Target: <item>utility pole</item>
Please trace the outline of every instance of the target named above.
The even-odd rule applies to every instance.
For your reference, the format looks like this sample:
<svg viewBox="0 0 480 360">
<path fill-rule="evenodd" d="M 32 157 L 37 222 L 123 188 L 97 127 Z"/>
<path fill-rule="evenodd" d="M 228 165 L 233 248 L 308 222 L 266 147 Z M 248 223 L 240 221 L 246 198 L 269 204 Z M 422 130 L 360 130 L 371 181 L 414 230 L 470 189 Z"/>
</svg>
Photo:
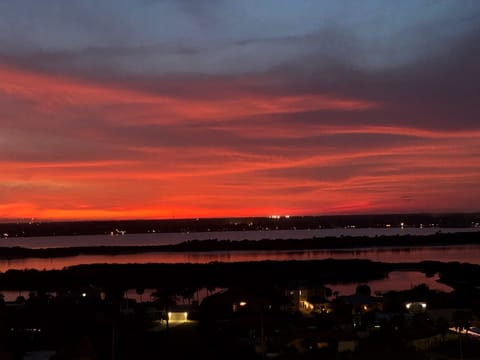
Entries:
<svg viewBox="0 0 480 360">
<path fill-rule="evenodd" d="M 260 326 L 261 334 L 260 332 L 261 340 L 261 345 L 262 359 L 266 358 L 265 357 L 265 347 L 264 330 L 264 322 L 263 311 L 261 311 L 260 318 Z"/>
<path fill-rule="evenodd" d="M 115 328 L 115 320 L 113 320 L 112 325 L 112 335 L 111 352 L 111 356 L 112 360 L 115 360 L 116 358 L 116 350 L 115 339 L 116 335 Z"/>
<path fill-rule="evenodd" d="M 463 354 L 462 337 L 462 330 L 460 330 L 459 335 L 459 359 L 462 360 L 463 360 Z"/>
</svg>

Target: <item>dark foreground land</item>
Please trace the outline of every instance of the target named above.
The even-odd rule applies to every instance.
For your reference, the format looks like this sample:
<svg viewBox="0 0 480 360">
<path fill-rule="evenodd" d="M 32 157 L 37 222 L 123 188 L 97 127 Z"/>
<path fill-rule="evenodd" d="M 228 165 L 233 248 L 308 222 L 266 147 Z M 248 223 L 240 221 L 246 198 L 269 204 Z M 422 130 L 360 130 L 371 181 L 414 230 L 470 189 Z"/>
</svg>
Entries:
<svg viewBox="0 0 480 360">
<path fill-rule="evenodd" d="M 165 288 L 174 292 L 182 289 L 217 288 L 228 288 L 238 286 L 251 286 L 260 288 L 264 286 L 277 286 L 286 287 L 293 283 L 305 281 L 319 284 L 334 283 L 365 283 L 371 280 L 386 278 L 392 271 L 418 271 L 430 276 L 439 275 L 439 281 L 456 289 L 471 288 L 480 288 L 480 265 L 456 262 L 446 263 L 431 261 L 415 263 L 385 263 L 366 260 L 341 260 L 325 259 L 327 260 L 235 262 L 231 263 L 214 262 L 206 264 L 106 264 L 78 265 L 59 270 L 9 270 L 0 274 L 0 290 L 29 290 L 41 293 L 61 291 L 65 292 L 92 287 L 100 288 L 107 293 L 116 294 L 132 288 Z"/>
<path fill-rule="evenodd" d="M 0 289 L 20 291 L 16 302 L 0 302 L 0 359 L 21 359 L 30 351 L 50 351 L 49 359 L 140 359 L 155 358 L 178 359 L 258 359 L 274 357 L 280 359 L 479 359 L 480 348 L 478 339 L 472 335 L 455 333 L 448 328 L 461 330 L 480 325 L 480 265 L 456 263 L 426 262 L 415 264 L 390 264 L 358 260 L 323 260 L 319 261 L 258 262 L 250 263 L 94 265 L 84 265 L 53 271 L 11 270 L 0 274 Z M 360 285 L 352 296 L 338 296 L 325 287 L 325 283 L 348 282 L 362 283 L 387 276 L 390 271 L 415 270 L 431 275 L 438 273 L 441 280 L 455 289 L 450 294 L 431 290 L 424 286 L 374 296 L 366 285 Z M 125 290 L 133 288 L 145 300 L 136 301 L 125 298 Z M 210 295 L 199 301 L 198 292 L 203 289 Z M 146 289 L 155 289 L 150 297 Z"/>
<path fill-rule="evenodd" d="M 0 295 L 0 359 L 23 359 L 35 352 L 43 352 L 45 359 L 57 360 L 94 359 L 204 359 L 382 359 L 480 359 L 480 342 L 476 336 L 452 331 L 480 327 L 480 266 L 463 263 L 422 262 L 417 264 L 383 263 L 360 260 L 329 260 L 313 261 L 271 261 L 240 263 L 174 264 L 79 265 L 61 270 L 10 270 L 0 274 L 0 291 L 18 291 L 17 301 L 5 302 Z M 170 251 L 210 251 L 330 249 L 335 248 L 440 246 L 462 244 L 480 244 L 479 233 L 438 233 L 431 236 L 356 237 L 246 241 L 191 241 L 176 245 L 33 249 L 19 248 L 0 248 L 0 256 L 7 258 L 71 256 L 81 254 L 110 254 Z M 371 280 L 385 278 L 391 271 L 421 271 L 429 276 L 438 275 L 441 281 L 455 289 L 450 294 L 433 291 L 424 286 L 373 296 L 367 285 L 360 285 L 352 296 L 339 296 L 323 285 L 331 283 L 366 283 Z M 137 300 L 128 299 L 125 294 L 128 289 L 136 289 Z M 207 297 L 199 299 L 198 292 L 207 292 Z"/>
</svg>

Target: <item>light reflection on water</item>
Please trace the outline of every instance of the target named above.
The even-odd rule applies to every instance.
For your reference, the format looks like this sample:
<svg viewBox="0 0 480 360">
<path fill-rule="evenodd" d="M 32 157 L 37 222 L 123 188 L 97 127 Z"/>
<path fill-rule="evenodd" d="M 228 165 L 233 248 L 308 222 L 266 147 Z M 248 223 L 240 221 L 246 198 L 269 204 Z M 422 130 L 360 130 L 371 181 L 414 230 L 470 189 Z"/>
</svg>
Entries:
<svg viewBox="0 0 480 360">
<path fill-rule="evenodd" d="M 52 258 L 33 258 L 0 260 L 0 271 L 4 272 L 9 269 L 35 269 L 42 270 L 61 269 L 65 267 L 82 264 L 109 263 L 127 264 L 132 263 L 187 263 L 232 262 L 273 260 L 281 261 L 294 260 L 318 260 L 330 258 L 335 259 L 361 259 L 384 262 L 415 262 L 431 260 L 433 261 L 450 262 L 456 261 L 480 264 L 480 245 L 460 245 L 447 247 L 397 248 L 380 248 L 336 250 L 264 251 L 204 252 L 166 252 L 131 254 L 115 255 L 82 255 L 70 257 Z"/>
<path fill-rule="evenodd" d="M 388 277 L 384 279 L 368 281 L 368 285 L 370 286 L 373 296 L 376 293 L 384 293 L 390 291 L 396 291 L 407 290 L 421 284 L 426 284 L 430 289 L 448 292 L 452 291 L 452 288 L 444 284 L 438 282 L 438 274 L 432 277 L 428 277 L 423 273 L 415 271 L 394 271 L 389 273 Z M 357 286 L 361 283 L 349 283 L 347 284 L 327 284 L 333 291 L 338 291 L 340 295 L 347 295 L 354 294 Z"/>
<path fill-rule="evenodd" d="M 439 232 L 443 233 L 480 232 L 480 227 L 458 228 L 439 228 L 435 227 L 413 228 L 391 228 L 346 228 L 295 230 L 246 231 L 221 231 L 203 232 L 127 234 L 123 236 L 97 235 L 62 236 L 20 237 L 10 237 L 1 239 L 1 246 L 9 247 L 16 246 L 32 248 L 73 247 L 104 246 L 139 246 L 176 244 L 187 241 L 196 240 L 208 240 L 212 239 L 238 241 L 244 240 L 281 239 L 304 239 L 332 237 L 337 237 L 340 243 L 343 237 L 366 237 L 408 235 L 428 236 Z"/>
</svg>

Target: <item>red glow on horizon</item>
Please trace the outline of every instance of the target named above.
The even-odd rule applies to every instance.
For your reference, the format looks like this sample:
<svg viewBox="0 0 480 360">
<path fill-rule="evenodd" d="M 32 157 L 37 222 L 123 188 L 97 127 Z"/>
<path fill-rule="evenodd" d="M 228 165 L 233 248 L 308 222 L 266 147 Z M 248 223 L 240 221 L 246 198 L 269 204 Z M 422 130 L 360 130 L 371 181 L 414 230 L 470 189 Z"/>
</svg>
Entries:
<svg viewBox="0 0 480 360">
<path fill-rule="evenodd" d="M 129 88 L 127 83 L 115 86 L 73 77 L 57 76 L 0 65 L 0 99 L 5 103 L 0 132 L 2 182 L 0 186 L 0 218 L 33 218 L 54 220 L 192 218 L 267 216 L 273 214 L 307 215 L 409 212 L 476 211 L 480 200 L 480 169 L 477 165 L 480 154 L 480 131 L 450 131 L 433 128 L 417 128 L 411 125 L 367 125 L 353 121 L 348 126 L 321 119 L 300 125 L 294 121 L 305 113 L 345 113 L 355 119 L 356 114 L 385 108 L 381 102 L 326 93 L 298 94 L 250 93 L 232 88 L 227 94 L 213 93 L 207 98 L 164 95 Z M 288 121 L 264 120 L 273 115 L 295 115 Z"/>
</svg>

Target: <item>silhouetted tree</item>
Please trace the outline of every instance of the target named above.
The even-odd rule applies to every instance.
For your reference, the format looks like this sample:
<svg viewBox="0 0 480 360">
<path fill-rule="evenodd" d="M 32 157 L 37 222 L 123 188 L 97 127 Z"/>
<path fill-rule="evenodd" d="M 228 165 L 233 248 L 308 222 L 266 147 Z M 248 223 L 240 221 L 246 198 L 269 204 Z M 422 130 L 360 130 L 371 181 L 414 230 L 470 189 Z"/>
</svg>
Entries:
<svg viewBox="0 0 480 360">
<path fill-rule="evenodd" d="M 470 312 L 466 311 L 455 311 L 452 316 L 452 321 L 454 325 L 454 326 L 457 330 L 458 331 L 468 330 L 469 326 L 470 328 L 471 318 L 472 314 Z"/>
<path fill-rule="evenodd" d="M 443 341 L 445 341 L 445 337 L 447 333 L 449 326 L 449 322 L 446 318 L 442 317 L 439 317 L 435 323 L 435 326 L 437 330 L 438 330 L 442 337 Z"/>
<path fill-rule="evenodd" d="M 424 283 L 423 283 L 413 287 L 411 291 L 412 295 L 417 297 L 426 299 L 429 295 L 430 294 L 430 290 L 428 286 Z"/>
<path fill-rule="evenodd" d="M 35 292 L 31 291 L 32 292 L 29 292 L 28 296 L 28 300 L 26 300 L 30 303 L 31 303 L 35 302 L 37 298 L 37 294 Z"/>
<path fill-rule="evenodd" d="M 137 287 L 136 290 L 136 294 L 140 296 L 140 302 L 144 302 L 142 300 L 142 297 L 144 293 L 144 288 L 142 287 Z"/>
<path fill-rule="evenodd" d="M 361 295 L 359 294 L 369 296 L 371 295 L 371 289 L 369 285 L 365 284 L 361 284 L 356 287 L 356 294 Z"/>
<path fill-rule="evenodd" d="M 471 318 L 471 313 L 466 311 L 457 311 L 453 313 L 452 317 L 452 321 L 455 327 L 459 333 L 459 347 L 460 359 L 463 359 L 463 353 L 462 334 L 464 330 L 468 330 L 470 326 Z"/>
<path fill-rule="evenodd" d="M 332 289 L 328 287 L 325 287 L 325 297 L 327 298 L 331 297 L 333 293 L 332 294 Z"/>
<path fill-rule="evenodd" d="M 185 302 L 186 299 L 188 303 L 191 304 L 191 300 L 195 297 L 194 296 L 196 289 L 192 287 L 184 287 L 180 292 L 180 294 L 182 298 Z"/>
<path fill-rule="evenodd" d="M 171 287 L 167 285 L 167 286 L 160 287 L 151 295 L 154 297 L 154 301 L 157 305 L 162 311 L 162 315 L 166 322 L 166 330 L 167 336 L 169 331 L 169 319 L 168 314 L 169 310 L 172 306 L 176 305 L 176 294 L 175 290 Z"/>
</svg>

